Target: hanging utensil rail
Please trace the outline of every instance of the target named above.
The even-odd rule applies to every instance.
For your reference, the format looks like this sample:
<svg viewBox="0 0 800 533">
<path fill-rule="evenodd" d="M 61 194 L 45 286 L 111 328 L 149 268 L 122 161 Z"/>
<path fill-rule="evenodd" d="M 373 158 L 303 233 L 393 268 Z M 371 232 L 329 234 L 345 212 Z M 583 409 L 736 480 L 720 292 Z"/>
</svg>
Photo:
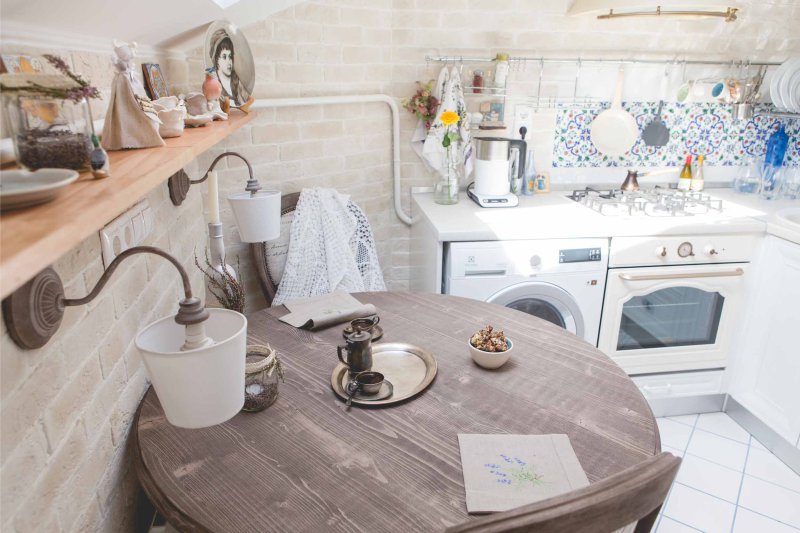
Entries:
<svg viewBox="0 0 800 533">
<path fill-rule="evenodd" d="M 555 63 L 566 64 L 571 63 L 592 64 L 608 64 L 631 65 L 637 64 L 672 65 L 670 64 L 717 66 L 726 67 L 743 65 L 748 66 L 779 66 L 782 62 L 772 62 L 741 60 L 692 60 L 670 59 L 614 59 L 592 58 L 551 58 L 527 56 L 509 57 L 509 63 L 541 63 L 548 64 Z M 489 63 L 493 61 L 491 57 L 447 56 L 438 56 L 426 55 L 425 62 L 458 63 Z"/>
</svg>

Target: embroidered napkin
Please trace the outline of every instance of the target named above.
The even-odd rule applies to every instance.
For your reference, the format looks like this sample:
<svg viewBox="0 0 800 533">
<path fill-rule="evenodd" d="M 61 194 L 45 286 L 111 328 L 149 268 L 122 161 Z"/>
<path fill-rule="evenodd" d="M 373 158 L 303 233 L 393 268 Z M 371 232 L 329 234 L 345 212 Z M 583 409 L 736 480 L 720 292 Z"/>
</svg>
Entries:
<svg viewBox="0 0 800 533">
<path fill-rule="evenodd" d="M 330 294 L 286 301 L 284 304 L 290 312 L 279 319 L 297 328 L 305 328 L 313 330 L 327 327 L 357 318 L 375 315 L 378 311 L 373 304 L 363 304 L 349 294 L 341 291 L 336 291 Z"/>
<path fill-rule="evenodd" d="M 589 485 L 588 480 L 570 443 L 568 436 L 563 434 L 541 435 L 508 435 L 458 434 L 466 494 L 467 513 L 482 513 L 503 511 L 542 500 Z"/>
</svg>

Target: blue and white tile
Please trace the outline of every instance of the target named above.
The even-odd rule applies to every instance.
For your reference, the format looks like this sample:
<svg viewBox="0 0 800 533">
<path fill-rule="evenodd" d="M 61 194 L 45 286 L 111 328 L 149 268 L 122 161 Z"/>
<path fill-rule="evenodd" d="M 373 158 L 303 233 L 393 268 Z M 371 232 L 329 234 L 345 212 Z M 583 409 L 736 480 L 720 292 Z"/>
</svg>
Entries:
<svg viewBox="0 0 800 533">
<path fill-rule="evenodd" d="M 668 446 L 675 449 L 685 450 L 688 444 L 693 428 L 665 418 L 659 418 L 657 421 L 661 438 L 662 446 Z"/>
<path fill-rule="evenodd" d="M 708 413 L 699 415 L 695 428 L 702 430 L 746 444 L 749 444 L 750 434 L 743 428 L 725 413 Z"/>
<path fill-rule="evenodd" d="M 788 489 L 745 474 L 739 500 L 739 506 L 792 526 L 800 529 L 800 493 L 792 491 Z"/>
<path fill-rule="evenodd" d="M 696 456 L 686 454 L 683 459 L 676 481 L 683 484 L 734 504 L 736 503 L 742 478 L 742 473 L 728 468 Z"/>
<path fill-rule="evenodd" d="M 790 526 L 767 517 L 740 507 L 736 513 L 734 525 L 732 533 L 797 533 L 799 530 Z"/>
<path fill-rule="evenodd" d="M 735 509 L 735 505 L 681 484 L 675 484 L 672 488 L 662 519 L 669 518 L 707 533 L 729 533 L 732 527 Z"/>
<path fill-rule="evenodd" d="M 794 491 L 800 493 L 800 476 L 770 452 L 763 449 L 758 449 L 751 447 L 748 456 L 745 473 L 749 475 Z"/>
<path fill-rule="evenodd" d="M 699 530 L 674 520 L 668 517 L 662 517 L 655 532 L 658 533 L 695 533 L 701 530 Z"/>
<path fill-rule="evenodd" d="M 687 448 L 687 453 L 698 456 L 726 467 L 740 472 L 744 471 L 746 457 L 748 450 L 748 445 L 711 433 L 701 430 L 695 429 L 690 442 Z"/>
</svg>

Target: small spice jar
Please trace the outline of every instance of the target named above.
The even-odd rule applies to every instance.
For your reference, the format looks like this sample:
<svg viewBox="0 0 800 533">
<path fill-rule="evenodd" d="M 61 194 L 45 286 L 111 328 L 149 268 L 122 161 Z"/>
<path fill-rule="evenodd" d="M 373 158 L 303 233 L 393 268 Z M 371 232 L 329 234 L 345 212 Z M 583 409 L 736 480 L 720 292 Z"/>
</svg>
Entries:
<svg viewBox="0 0 800 533">
<path fill-rule="evenodd" d="M 30 170 L 42 168 L 65 168 L 77 170 L 90 170 L 90 154 L 93 148 L 91 139 L 92 133 L 91 117 L 88 102 L 84 99 L 76 102 L 66 99 L 18 94 L 8 96 L 4 99 L 6 116 L 11 136 L 13 140 L 17 162 L 22 166 Z"/>
<path fill-rule="evenodd" d="M 245 371 L 245 399 L 242 411 L 251 412 L 261 411 L 274 403 L 278 395 L 278 379 L 283 379 L 283 369 L 275 351 L 270 346 L 250 345 L 247 347 Z"/>
<path fill-rule="evenodd" d="M 473 93 L 479 94 L 483 92 L 482 89 L 484 86 L 484 74 L 483 70 L 477 69 L 473 71 L 473 78 L 472 83 Z"/>
</svg>

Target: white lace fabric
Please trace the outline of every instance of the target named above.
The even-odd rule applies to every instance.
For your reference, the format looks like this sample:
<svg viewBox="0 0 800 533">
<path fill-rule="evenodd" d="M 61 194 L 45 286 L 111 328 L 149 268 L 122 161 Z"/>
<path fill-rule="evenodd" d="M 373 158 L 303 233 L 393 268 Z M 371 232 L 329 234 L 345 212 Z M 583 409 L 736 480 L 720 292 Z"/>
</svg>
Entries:
<svg viewBox="0 0 800 533">
<path fill-rule="evenodd" d="M 332 189 L 314 188 L 302 190 L 293 218 L 285 268 L 272 305 L 281 305 L 287 300 L 331 293 L 336 290 L 342 290 L 346 292 L 385 291 L 386 287 L 380 268 L 373 236 L 368 220 L 362 210 L 346 196 Z"/>
</svg>

